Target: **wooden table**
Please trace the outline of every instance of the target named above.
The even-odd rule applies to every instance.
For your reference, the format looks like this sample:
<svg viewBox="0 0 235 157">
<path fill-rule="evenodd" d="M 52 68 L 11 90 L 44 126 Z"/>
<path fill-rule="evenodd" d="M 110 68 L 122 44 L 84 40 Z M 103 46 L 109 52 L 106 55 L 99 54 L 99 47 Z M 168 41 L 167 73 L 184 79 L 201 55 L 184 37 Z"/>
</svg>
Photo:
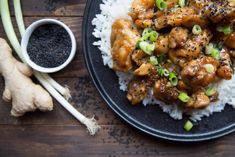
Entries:
<svg viewBox="0 0 235 157">
<path fill-rule="evenodd" d="M 83 126 L 54 100 L 54 109 L 52 112 L 42 113 L 40 112 L 30 113 L 21 118 L 14 118 L 9 115 L 10 111 L 11 105 L 0 100 L 0 157 L 42 157 L 56 156 L 63 157 L 132 157 L 200 157 L 206 156 L 221 157 L 235 157 L 235 134 L 231 134 L 225 137 L 216 140 L 200 143 L 188 144 L 173 142 L 169 142 L 154 138 L 135 129 L 120 119 L 106 104 L 102 99 L 95 88 L 86 69 L 82 54 L 81 35 L 82 21 L 86 0 L 45 0 L 41 1 L 35 0 L 22 0 L 23 10 L 26 24 L 28 25 L 36 20 L 49 17 L 61 20 L 71 27 L 76 37 L 78 43 L 77 54 L 73 62 L 67 68 L 60 72 L 52 75 L 59 83 L 68 85 L 72 92 L 73 98 L 72 102 L 77 109 L 89 116 L 95 114 L 98 121 L 102 128 L 98 134 L 93 137 L 88 134 Z M 3 93 L 4 82 L 2 78 L 0 80 L 0 93 Z M 1 26 L 0 33 L 1 37 L 6 37 Z"/>
</svg>

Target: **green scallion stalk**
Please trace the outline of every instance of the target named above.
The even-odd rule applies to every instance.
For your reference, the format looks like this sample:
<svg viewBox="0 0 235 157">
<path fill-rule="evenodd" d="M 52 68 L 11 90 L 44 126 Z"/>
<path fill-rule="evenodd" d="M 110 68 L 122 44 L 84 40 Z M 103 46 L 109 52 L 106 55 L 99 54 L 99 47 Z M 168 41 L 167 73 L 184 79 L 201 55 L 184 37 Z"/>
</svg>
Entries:
<svg viewBox="0 0 235 157">
<path fill-rule="evenodd" d="M 155 0 L 157 8 L 160 10 L 163 10 L 167 8 L 167 5 L 165 1 L 163 0 Z"/>
<path fill-rule="evenodd" d="M 217 27 L 216 31 L 217 30 L 219 32 L 221 32 L 225 34 L 226 35 L 228 35 L 232 33 L 233 31 L 232 27 L 229 25 L 225 25 L 227 26 L 221 26 Z"/>
<path fill-rule="evenodd" d="M 156 57 L 155 56 L 151 56 L 149 61 L 150 63 L 150 64 L 154 65 L 158 65 L 158 61 Z"/>
<path fill-rule="evenodd" d="M 185 7 L 186 3 L 186 0 L 179 0 L 178 3 L 178 4 L 181 8 Z"/>
<path fill-rule="evenodd" d="M 192 29 L 192 33 L 195 35 L 197 35 L 201 33 L 202 31 L 201 27 L 198 25 L 194 25 Z"/>
<path fill-rule="evenodd" d="M 185 103 L 187 103 L 190 99 L 190 98 L 187 93 L 183 92 L 181 92 L 178 97 L 178 99 Z"/>
<path fill-rule="evenodd" d="M 178 79 L 175 73 L 174 72 L 170 72 L 169 76 L 169 80 L 170 80 L 172 86 L 177 86 L 178 82 Z"/>
<path fill-rule="evenodd" d="M 211 64 L 205 64 L 204 67 L 208 73 L 214 73 L 215 71 L 215 69 L 213 65 Z"/>
<path fill-rule="evenodd" d="M 193 126 L 193 123 L 192 122 L 188 120 L 185 124 L 184 127 L 185 130 L 188 131 L 192 130 Z"/>
<path fill-rule="evenodd" d="M 151 44 L 145 41 L 141 41 L 139 44 L 140 49 L 144 51 L 146 54 L 151 55 L 152 55 L 153 52 L 155 48 L 155 44 L 153 44 L 155 43 Z"/>
<path fill-rule="evenodd" d="M 79 112 L 63 97 L 60 94 L 50 83 L 45 80 L 41 74 L 41 73 L 34 71 L 34 74 L 35 76 L 44 87 L 60 104 L 67 110 L 78 120 L 83 124 L 86 125 L 87 128 L 90 134 L 93 135 L 97 132 L 100 127 L 97 123 L 95 119 L 93 118 L 90 119 L 86 117 Z M 24 59 L 21 52 L 21 48 L 19 42 L 17 38 L 11 21 L 9 9 L 8 0 L 0 0 L 0 8 L 2 21 L 5 32 L 13 48 L 22 61 L 24 61 Z M 19 4 L 18 2 L 17 6 Z M 18 14 L 16 13 L 15 13 L 16 15 Z M 23 31 L 23 30 L 24 29 L 20 30 Z"/>
<path fill-rule="evenodd" d="M 206 90 L 205 94 L 210 97 L 210 96 L 214 95 L 217 91 L 215 87 L 210 87 Z"/>
</svg>

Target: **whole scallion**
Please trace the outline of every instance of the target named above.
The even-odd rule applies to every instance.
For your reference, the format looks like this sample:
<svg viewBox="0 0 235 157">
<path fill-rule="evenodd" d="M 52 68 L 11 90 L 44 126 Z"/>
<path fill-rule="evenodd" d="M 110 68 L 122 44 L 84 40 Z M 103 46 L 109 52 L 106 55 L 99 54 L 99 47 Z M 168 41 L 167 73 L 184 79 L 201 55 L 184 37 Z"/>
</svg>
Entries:
<svg viewBox="0 0 235 157">
<path fill-rule="evenodd" d="M 190 99 L 190 98 L 187 93 L 183 92 L 181 92 L 178 97 L 178 99 L 185 103 L 187 103 Z"/>
<path fill-rule="evenodd" d="M 160 10 L 163 10 L 167 8 L 167 5 L 165 1 L 163 0 L 155 0 L 157 8 Z"/>
</svg>

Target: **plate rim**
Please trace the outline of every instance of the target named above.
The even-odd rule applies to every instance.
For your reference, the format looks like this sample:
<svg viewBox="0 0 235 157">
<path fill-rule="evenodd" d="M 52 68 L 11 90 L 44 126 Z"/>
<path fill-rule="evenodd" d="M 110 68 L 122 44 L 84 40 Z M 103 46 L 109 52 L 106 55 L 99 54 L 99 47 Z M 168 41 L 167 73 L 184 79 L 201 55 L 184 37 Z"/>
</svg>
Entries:
<svg viewBox="0 0 235 157">
<path fill-rule="evenodd" d="M 193 142 L 206 141 L 218 138 L 229 134 L 235 131 L 235 123 L 217 130 L 211 132 L 199 134 L 191 135 L 176 134 L 160 131 L 162 130 L 153 129 L 141 123 L 127 115 L 117 106 L 112 101 L 105 91 L 97 78 L 93 69 L 91 65 L 91 60 L 89 59 L 90 57 L 88 52 L 87 37 L 86 35 L 87 33 L 88 17 L 90 8 L 93 1 L 91 0 L 87 0 L 83 16 L 82 27 L 82 47 L 83 57 L 85 61 L 85 64 L 93 83 L 98 91 L 100 95 L 107 105 L 120 117 L 126 122 L 133 127 L 141 131 L 154 137 L 160 138 L 165 140 L 181 142 Z"/>
</svg>

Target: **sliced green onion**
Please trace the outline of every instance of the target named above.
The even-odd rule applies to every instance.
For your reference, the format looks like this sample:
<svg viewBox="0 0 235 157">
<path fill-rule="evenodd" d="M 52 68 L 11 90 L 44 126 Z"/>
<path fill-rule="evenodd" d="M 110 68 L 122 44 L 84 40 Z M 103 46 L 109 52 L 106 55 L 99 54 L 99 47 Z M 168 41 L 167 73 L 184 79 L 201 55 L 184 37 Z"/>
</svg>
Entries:
<svg viewBox="0 0 235 157">
<path fill-rule="evenodd" d="M 178 82 L 178 79 L 175 73 L 174 72 L 170 72 L 169 76 L 169 80 L 170 80 L 172 86 L 177 86 Z"/>
<path fill-rule="evenodd" d="M 211 64 L 205 64 L 204 67 L 208 73 L 214 73 L 215 71 L 215 69 L 213 65 Z"/>
<path fill-rule="evenodd" d="M 163 72 L 164 76 L 167 77 L 169 76 L 170 72 L 166 69 L 164 69 Z"/>
<path fill-rule="evenodd" d="M 193 123 L 192 122 L 188 120 L 185 124 L 184 127 L 185 130 L 188 131 L 192 130 L 193 126 Z"/>
<path fill-rule="evenodd" d="M 220 32 L 224 33 L 226 35 L 230 35 L 228 34 L 232 33 L 233 30 L 231 26 L 227 25 L 225 26 L 221 26 L 217 27 L 217 31 Z"/>
<path fill-rule="evenodd" d="M 142 38 L 140 38 L 144 41 L 147 41 L 148 39 L 152 42 L 155 42 L 157 39 L 159 34 L 155 31 L 150 28 L 146 28 L 146 30 L 145 28 L 142 34 Z"/>
<path fill-rule="evenodd" d="M 150 58 L 150 62 L 149 60 L 150 64 L 154 65 L 158 65 L 158 61 L 156 57 L 155 56 L 151 56 Z"/>
<path fill-rule="evenodd" d="M 210 44 L 206 46 L 206 51 L 204 52 L 208 55 L 211 54 L 211 50 L 215 47 L 214 46 L 212 43 L 208 43 Z"/>
<path fill-rule="evenodd" d="M 198 25 L 194 25 L 192 31 L 193 34 L 196 35 L 200 34 L 202 31 L 201 27 Z"/>
<path fill-rule="evenodd" d="M 156 31 L 152 31 L 150 34 L 150 38 L 149 36 L 151 42 L 156 42 L 159 35 Z"/>
<path fill-rule="evenodd" d="M 159 69 L 158 67 L 158 75 L 162 77 L 163 75 L 164 77 L 164 69 L 160 67 Z"/>
<path fill-rule="evenodd" d="M 155 43 L 151 44 L 145 41 L 141 41 L 139 44 L 140 49 L 144 51 L 146 54 L 151 55 L 152 55 L 153 52 L 155 48 L 155 44 L 153 44 Z"/>
<path fill-rule="evenodd" d="M 221 59 L 220 58 L 220 51 L 218 49 L 214 48 L 212 48 L 211 51 L 211 53 L 210 53 L 213 58 L 217 60 Z"/>
<path fill-rule="evenodd" d="M 205 94 L 210 97 L 210 96 L 214 95 L 217 91 L 216 88 L 212 87 L 210 87 L 206 90 Z"/>
<path fill-rule="evenodd" d="M 183 92 L 181 92 L 178 97 L 178 99 L 185 103 L 187 103 L 188 102 L 190 98 L 187 93 Z"/>
<path fill-rule="evenodd" d="M 163 10 L 167 8 L 167 5 L 165 1 L 163 0 L 156 0 L 155 3 L 156 1 L 156 5 L 159 10 Z"/>
<path fill-rule="evenodd" d="M 179 2 L 178 3 L 181 8 L 185 7 L 186 3 L 186 0 L 179 0 Z"/>
</svg>

